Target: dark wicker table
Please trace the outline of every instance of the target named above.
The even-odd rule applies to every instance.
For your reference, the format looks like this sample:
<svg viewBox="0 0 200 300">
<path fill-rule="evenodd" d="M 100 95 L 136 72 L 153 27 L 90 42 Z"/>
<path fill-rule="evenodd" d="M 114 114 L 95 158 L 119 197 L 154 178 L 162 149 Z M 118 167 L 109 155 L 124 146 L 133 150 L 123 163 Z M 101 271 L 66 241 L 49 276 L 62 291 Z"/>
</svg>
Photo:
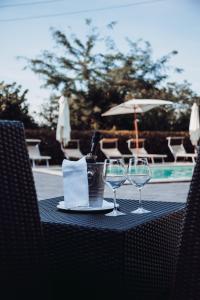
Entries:
<svg viewBox="0 0 200 300">
<path fill-rule="evenodd" d="M 62 197 L 39 201 L 40 214 L 45 238 L 46 249 L 48 254 L 49 264 L 61 272 L 66 272 L 71 277 L 75 276 L 75 281 L 78 282 L 78 277 L 85 280 L 91 286 L 99 285 L 106 288 L 112 292 L 113 288 L 112 281 L 117 286 L 117 290 L 126 291 L 127 294 L 134 295 L 135 299 L 163 299 L 167 298 L 174 270 L 177 248 L 184 212 L 184 203 L 170 202 L 144 201 L 144 206 L 152 213 L 140 215 L 131 214 L 130 211 L 134 209 L 138 206 L 138 201 L 130 200 L 118 200 L 121 210 L 127 213 L 125 216 L 114 217 L 107 217 L 102 213 L 98 214 L 90 213 L 69 213 L 58 210 L 56 206 L 64 198 Z"/>
</svg>

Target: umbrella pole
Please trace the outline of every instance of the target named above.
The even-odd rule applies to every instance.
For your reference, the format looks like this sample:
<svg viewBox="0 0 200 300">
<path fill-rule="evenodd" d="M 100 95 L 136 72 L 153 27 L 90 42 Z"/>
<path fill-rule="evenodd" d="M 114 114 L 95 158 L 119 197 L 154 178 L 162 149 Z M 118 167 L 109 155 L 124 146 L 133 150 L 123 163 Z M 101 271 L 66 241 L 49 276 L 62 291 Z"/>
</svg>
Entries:
<svg viewBox="0 0 200 300">
<path fill-rule="evenodd" d="M 134 127 L 135 131 L 136 145 L 136 149 L 137 157 L 139 154 L 139 148 L 138 133 L 138 128 L 137 119 L 137 115 L 135 111 L 134 114 Z"/>
</svg>

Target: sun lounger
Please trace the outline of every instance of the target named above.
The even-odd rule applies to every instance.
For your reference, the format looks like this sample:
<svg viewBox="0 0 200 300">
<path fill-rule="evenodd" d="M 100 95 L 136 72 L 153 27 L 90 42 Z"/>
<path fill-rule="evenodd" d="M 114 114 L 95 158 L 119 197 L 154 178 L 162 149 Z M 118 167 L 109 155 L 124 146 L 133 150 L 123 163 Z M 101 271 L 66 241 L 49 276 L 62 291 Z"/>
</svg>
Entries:
<svg viewBox="0 0 200 300">
<path fill-rule="evenodd" d="M 137 150 L 136 145 L 136 140 L 134 139 L 130 139 L 126 142 L 128 143 L 128 148 L 133 155 L 133 156 L 137 157 L 151 159 L 149 160 L 153 163 L 155 163 L 155 159 L 161 159 L 163 163 L 164 161 L 164 160 L 167 156 L 168 155 L 160 154 L 151 154 L 147 152 L 144 146 L 144 143 L 145 139 L 140 139 L 138 140 L 139 146 Z"/>
<path fill-rule="evenodd" d="M 61 147 L 62 150 L 64 154 L 67 159 L 79 159 L 83 157 L 84 156 L 80 149 L 80 141 L 78 139 L 74 139 L 69 141 L 67 147 Z"/>
<path fill-rule="evenodd" d="M 127 158 L 132 157 L 132 154 L 123 154 L 119 151 L 118 146 L 118 138 L 104 138 L 102 139 L 101 139 L 99 143 L 100 143 L 100 148 L 101 150 L 108 159 L 111 158 Z"/>
<path fill-rule="evenodd" d="M 167 137 L 168 142 L 168 146 L 174 158 L 174 160 L 176 163 L 178 159 L 181 158 L 187 159 L 190 158 L 194 164 L 197 156 L 197 153 L 187 153 L 184 147 L 183 143 L 184 137 Z"/>
<path fill-rule="evenodd" d="M 36 161 L 40 161 L 45 160 L 46 162 L 46 166 L 49 167 L 49 160 L 52 158 L 49 156 L 45 156 L 41 155 L 39 147 L 39 143 L 42 141 L 39 139 L 26 139 L 27 146 L 29 157 L 32 162 L 32 166 L 35 167 L 36 167 Z"/>
</svg>

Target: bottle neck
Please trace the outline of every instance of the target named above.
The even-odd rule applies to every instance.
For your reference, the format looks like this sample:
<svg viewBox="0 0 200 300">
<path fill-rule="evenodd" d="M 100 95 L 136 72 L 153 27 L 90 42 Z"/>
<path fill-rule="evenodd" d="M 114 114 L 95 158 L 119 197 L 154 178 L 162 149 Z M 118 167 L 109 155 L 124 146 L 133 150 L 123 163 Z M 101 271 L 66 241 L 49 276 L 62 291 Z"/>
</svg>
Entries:
<svg viewBox="0 0 200 300">
<path fill-rule="evenodd" d="M 91 142 L 90 152 L 87 154 L 86 158 L 87 162 L 94 163 L 96 162 L 97 158 L 96 151 L 97 145 L 100 139 L 100 134 L 99 132 L 95 132 L 92 137 Z"/>
<path fill-rule="evenodd" d="M 96 155 L 93 155 L 90 153 L 86 155 L 86 159 L 87 163 L 96 163 L 97 157 Z"/>
</svg>

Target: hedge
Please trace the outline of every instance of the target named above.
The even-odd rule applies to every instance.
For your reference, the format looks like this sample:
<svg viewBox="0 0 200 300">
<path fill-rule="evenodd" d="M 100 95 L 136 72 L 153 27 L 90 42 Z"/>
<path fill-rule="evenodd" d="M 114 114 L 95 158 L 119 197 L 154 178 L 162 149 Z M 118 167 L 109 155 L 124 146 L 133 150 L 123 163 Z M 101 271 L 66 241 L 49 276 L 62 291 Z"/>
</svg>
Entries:
<svg viewBox="0 0 200 300">
<path fill-rule="evenodd" d="M 189 137 L 188 132 L 178 132 L 144 131 L 139 132 L 140 138 L 145 138 L 145 148 L 149 153 L 164 154 L 168 155 L 167 161 L 173 161 L 173 157 L 168 147 L 166 137 L 171 136 L 180 136 L 184 137 L 184 143 L 185 147 L 188 152 L 193 152 L 193 148 L 190 141 Z M 41 139 L 40 150 L 43 155 L 50 155 L 52 158 L 49 164 L 61 164 L 64 156 L 61 150 L 59 142 L 57 142 L 55 137 L 56 135 L 55 131 L 47 129 L 26 129 L 26 138 L 36 138 Z M 126 141 L 130 138 L 134 137 L 134 132 L 125 130 L 101 130 L 102 137 L 115 137 L 119 139 L 119 150 L 123 153 L 127 154 L 129 152 Z M 83 154 L 87 154 L 90 149 L 90 142 L 93 131 L 78 131 L 74 130 L 71 134 L 71 139 L 80 139 L 80 147 Z M 97 151 L 98 161 L 103 161 L 105 158 L 98 145 Z"/>
</svg>

